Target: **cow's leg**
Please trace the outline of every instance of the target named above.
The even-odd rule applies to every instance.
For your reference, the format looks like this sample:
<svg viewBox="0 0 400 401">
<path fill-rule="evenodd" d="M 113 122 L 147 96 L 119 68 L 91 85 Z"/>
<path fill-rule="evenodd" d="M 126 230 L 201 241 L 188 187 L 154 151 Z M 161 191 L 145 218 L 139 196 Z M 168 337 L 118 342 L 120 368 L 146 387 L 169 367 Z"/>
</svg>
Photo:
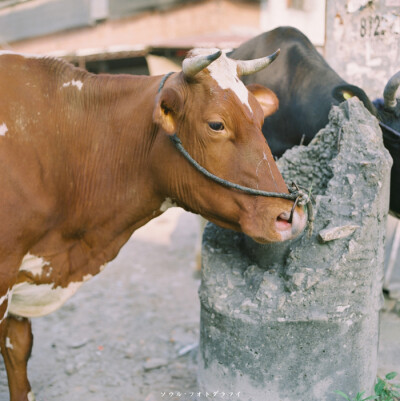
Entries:
<svg viewBox="0 0 400 401">
<path fill-rule="evenodd" d="M 30 386 L 27 377 L 27 361 L 30 355 L 32 344 L 32 339 L 31 326 L 29 320 L 24 318 L 17 318 L 8 314 L 9 305 L 12 295 L 12 288 L 15 282 L 17 275 L 17 267 L 20 263 L 20 258 L 16 256 L 14 262 L 10 257 L 7 264 L 0 264 L 0 348 L 4 361 L 7 373 L 10 393 L 10 401 L 31 401 L 34 399 L 33 395 L 30 391 Z M 7 267 L 14 266 L 13 270 Z"/>
<path fill-rule="evenodd" d="M 0 325 L 0 342 L 1 352 L 3 356 L 7 372 L 10 394 L 10 401 L 33 401 L 34 397 L 27 377 L 27 363 L 30 356 L 33 342 L 30 319 L 24 318 L 19 318 L 8 315 Z"/>
<path fill-rule="evenodd" d="M 29 358 L 33 341 L 30 321 L 24 318 L 19 319 L 8 314 L 8 304 L 12 297 L 11 292 L 17 280 L 20 266 L 24 256 L 35 242 L 48 228 L 44 223 L 43 217 L 45 214 L 44 209 L 29 207 L 33 203 L 38 203 L 21 197 L 24 193 L 24 186 L 18 187 L 18 191 L 13 188 L 13 183 L 18 183 L 17 179 L 8 179 L 7 174 L 0 174 L 0 187 L 7 196 L 0 203 L 0 222 L 6 222 L 6 224 L 0 224 L 0 347 L 7 372 L 10 394 L 10 401 L 30 401 L 34 399 L 27 376 L 27 362 Z M 0 166 L 2 161 L 0 157 Z"/>
</svg>

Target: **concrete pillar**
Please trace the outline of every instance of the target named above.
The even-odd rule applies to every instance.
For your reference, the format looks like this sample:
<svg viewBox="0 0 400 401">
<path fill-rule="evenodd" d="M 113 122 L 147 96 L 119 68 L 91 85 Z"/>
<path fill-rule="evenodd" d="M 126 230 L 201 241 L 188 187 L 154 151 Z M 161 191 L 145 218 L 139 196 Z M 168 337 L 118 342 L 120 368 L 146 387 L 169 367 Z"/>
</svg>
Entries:
<svg viewBox="0 0 400 401">
<path fill-rule="evenodd" d="M 310 238 L 306 235 L 290 243 L 267 245 L 257 244 L 243 235 L 208 224 L 203 239 L 203 257 L 202 283 L 199 292 L 201 303 L 201 326 L 198 379 L 201 392 L 233 393 L 241 401 L 329 401 L 341 399 L 333 391 L 340 390 L 353 396 L 359 391 L 372 392 L 377 369 L 378 323 L 382 299 L 382 290 L 385 225 L 388 207 L 390 156 L 382 144 L 381 133 L 376 120 L 368 113 L 357 99 L 350 100 L 332 109 L 328 126 L 318 134 L 309 146 L 296 148 L 286 152 L 278 164 L 284 178 L 311 189 L 316 199 L 314 232 Z"/>
</svg>

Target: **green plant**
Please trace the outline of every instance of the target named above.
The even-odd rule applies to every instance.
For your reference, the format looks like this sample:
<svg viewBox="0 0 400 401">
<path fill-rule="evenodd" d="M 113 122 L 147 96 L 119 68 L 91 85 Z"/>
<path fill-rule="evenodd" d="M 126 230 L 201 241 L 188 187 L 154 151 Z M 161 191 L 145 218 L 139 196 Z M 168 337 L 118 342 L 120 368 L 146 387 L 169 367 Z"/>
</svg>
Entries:
<svg viewBox="0 0 400 401">
<path fill-rule="evenodd" d="M 349 396 L 344 393 L 340 391 L 335 391 L 335 393 L 336 393 L 345 399 L 349 401 L 359 401 L 374 400 L 378 400 L 378 396 L 371 396 L 364 398 L 363 397 L 363 396 L 365 392 L 359 392 L 357 393 L 355 398 L 351 399 Z"/>
<path fill-rule="evenodd" d="M 365 392 L 358 392 L 355 398 L 352 399 L 347 395 L 341 391 L 335 391 L 335 393 L 339 395 L 348 401 L 365 401 L 369 400 L 386 401 L 400 401 L 400 384 L 393 383 L 389 382 L 394 379 L 397 375 L 396 371 L 386 374 L 384 379 L 378 377 L 377 382 L 374 388 L 375 395 L 363 398 Z"/>
<path fill-rule="evenodd" d="M 379 378 L 374 388 L 376 396 L 380 397 L 376 400 L 383 401 L 400 401 L 400 393 L 398 389 L 400 389 L 400 384 L 390 383 L 390 380 L 394 379 L 397 375 L 396 371 L 386 374 L 385 379 Z"/>
</svg>

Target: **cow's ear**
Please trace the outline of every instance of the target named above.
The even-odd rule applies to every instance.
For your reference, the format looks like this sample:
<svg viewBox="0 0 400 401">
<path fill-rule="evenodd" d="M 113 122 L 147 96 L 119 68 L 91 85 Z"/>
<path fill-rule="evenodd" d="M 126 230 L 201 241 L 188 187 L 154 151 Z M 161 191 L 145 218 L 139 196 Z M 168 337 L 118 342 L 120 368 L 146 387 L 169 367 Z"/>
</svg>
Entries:
<svg viewBox="0 0 400 401">
<path fill-rule="evenodd" d="M 171 135 L 175 133 L 177 129 L 177 125 L 178 115 L 181 107 L 182 101 L 180 96 L 177 91 L 171 88 L 165 88 L 158 96 L 153 114 L 153 119 L 156 123 L 161 125 L 166 132 Z"/>
<path fill-rule="evenodd" d="M 355 96 L 358 97 L 354 90 L 354 87 L 349 85 L 338 85 L 340 86 L 336 86 L 332 91 L 332 94 L 335 99 L 340 102 L 342 102 L 351 98 Z"/>
<path fill-rule="evenodd" d="M 364 90 L 356 86 L 348 84 L 340 85 L 333 88 L 332 92 L 332 96 L 340 103 L 352 97 L 356 97 L 362 102 L 369 112 L 376 116 L 377 113 L 375 108 L 367 95 Z"/>
<path fill-rule="evenodd" d="M 247 85 L 247 89 L 255 96 L 261 107 L 264 113 L 264 119 L 277 111 L 279 106 L 279 101 L 277 97 L 273 91 L 260 85 L 256 84 Z"/>
</svg>

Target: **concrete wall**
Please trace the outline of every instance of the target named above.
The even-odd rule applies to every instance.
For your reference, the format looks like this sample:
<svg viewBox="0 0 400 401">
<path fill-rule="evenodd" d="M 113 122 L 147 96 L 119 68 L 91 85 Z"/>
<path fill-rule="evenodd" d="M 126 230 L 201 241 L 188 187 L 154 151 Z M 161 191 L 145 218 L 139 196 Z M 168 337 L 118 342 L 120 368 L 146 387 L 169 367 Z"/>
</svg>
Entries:
<svg viewBox="0 0 400 401">
<path fill-rule="evenodd" d="M 400 0 L 376 0 L 372 1 L 362 0 L 328 0 L 327 5 L 326 47 L 325 56 L 328 62 L 342 77 L 350 82 L 363 88 L 371 98 L 382 97 L 384 86 L 389 78 L 400 69 Z"/>
</svg>

